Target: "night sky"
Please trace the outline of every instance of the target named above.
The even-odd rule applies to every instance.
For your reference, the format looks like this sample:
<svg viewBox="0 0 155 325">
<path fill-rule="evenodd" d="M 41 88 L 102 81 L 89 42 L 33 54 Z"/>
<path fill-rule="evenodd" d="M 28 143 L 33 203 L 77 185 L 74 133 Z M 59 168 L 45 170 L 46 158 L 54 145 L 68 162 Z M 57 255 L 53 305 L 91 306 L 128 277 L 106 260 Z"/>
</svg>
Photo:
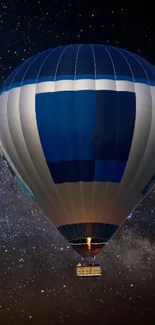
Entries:
<svg viewBox="0 0 155 325">
<path fill-rule="evenodd" d="M 0 325 L 29 324 L 50 324 L 54 325 L 63 324 L 75 325 L 80 324 L 90 324 L 107 325 L 119 323 L 120 325 L 135 324 L 154 324 L 155 314 L 155 205 L 155 190 L 152 190 L 142 203 L 125 223 L 97 258 L 103 268 L 103 277 L 94 279 L 81 279 L 76 277 L 75 266 L 80 261 L 79 257 L 35 204 L 22 191 L 14 181 L 5 163 L 1 158 L 0 163 Z M 100 5 L 98 1 L 37 0 L 23 0 L 15 1 L 0 1 L 0 40 L 1 44 L 0 59 L 0 81 L 1 85 L 13 69 L 27 58 L 51 47 L 68 44 L 81 43 L 99 43 L 113 45 L 135 52 L 155 65 L 155 28 L 154 9 L 141 3 L 138 7 L 123 5 Z"/>
</svg>

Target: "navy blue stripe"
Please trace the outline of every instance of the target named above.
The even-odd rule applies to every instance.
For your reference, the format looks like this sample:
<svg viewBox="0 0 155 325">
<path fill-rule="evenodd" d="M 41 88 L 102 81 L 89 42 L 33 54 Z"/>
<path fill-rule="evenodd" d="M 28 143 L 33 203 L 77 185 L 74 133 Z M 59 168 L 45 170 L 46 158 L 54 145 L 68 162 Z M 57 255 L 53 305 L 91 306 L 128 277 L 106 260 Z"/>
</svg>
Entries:
<svg viewBox="0 0 155 325">
<path fill-rule="evenodd" d="M 96 79 L 99 80 L 97 79 L 117 80 L 121 80 L 133 82 L 133 80 L 130 76 L 124 75 L 118 75 L 114 77 L 115 76 L 108 74 L 105 75 L 101 74 L 97 74 L 95 79 L 94 76 L 95 75 L 90 74 L 80 74 L 75 76 L 77 77 L 75 79 L 74 75 L 61 75 L 56 77 L 56 80 L 56 81 L 61 80 L 72 80 L 91 79 L 95 80 Z M 54 81 L 55 79 L 55 77 L 54 76 L 50 76 L 48 77 L 41 77 L 37 79 L 24 79 L 22 83 L 22 85 L 28 84 L 32 84 L 49 81 Z M 137 78 L 134 80 L 135 82 L 148 83 L 148 80 L 146 79 Z M 19 82 L 12 82 L 14 83 L 10 86 L 16 87 L 20 87 L 21 85 L 21 81 Z M 152 84 L 155 84 L 155 80 L 154 83 Z"/>
<path fill-rule="evenodd" d="M 98 181 L 103 182 L 108 182 L 119 183 L 121 180 L 127 163 L 123 163 L 114 161 L 96 161 L 91 160 L 87 161 L 77 160 L 75 161 L 71 161 L 53 162 L 47 162 L 49 169 L 53 179 L 54 183 L 77 182 L 81 181 L 84 182 Z"/>
<path fill-rule="evenodd" d="M 80 223 L 78 224 L 72 224 L 60 226 L 57 228 L 60 232 L 66 239 L 66 240 L 71 241 L 80 239 L 84 239 L 90 236 L 91 238 L 102 239 L 106 241 L 108 241 L 114 234 L 118 229 L 119 228 L 117 225 L 100 223 L 89 223 L 91 224 L 85 223 Z M 90 231 L 88 234 L 88 227 L 89 226 Z"/>
<path fill-rule="evenodd" d="M 132 82 L 133 81 L 131 77 L 124 75 L 118 75 L 115 77 L 112 75 L 104 75 L 98 74 L 100 75 L 96 75 L 96 79 L 116 80 L 121 80 L 128 81 Z M 48 77 L 42 77 L 38 79 L 29 79 L 25 80 L 22 82 L 22 86 L 29 84 L 34 84 L 42 82 L 53 81 L 54 81 L 54 77 L 50 76 Z M 13 74 L 8 86 L 8 82 L 5 83 L 3 88 L 1 89 L 0 94 L 13 88 L 21 87 L 21 82 L 13 82 L 10 87 L 10 82 L 11 82 L 13 78 Z M 134 81 L 136 83 L 148 84 L 151 86 L 155 86 L 155 81 L 150 81 L 150 82 L 146 79 L 139 78 L 135 78 Z M 56 81 L 61 80 L 74 80 L 74 75 L 60 75 L 62 76 L 57 76 Z M 90 75 L 86 74 L 88 75 L 76 75 L 76 80 L 85 79 L 94 79 L 94 75 Z"/>
<path fill-rule="evenodd" d="M 47 162 L 49 169 L 53 179 L 54 183 L 77 182 L 81 181 L 85 182 L 89 182 L 94 181 L 95 177 L 95 161 L 91 160 L 89 161 L 85 161 L 77 160 L 75 161 L 66 161 L 51 163 L 53 162 Z"/>
</svg>

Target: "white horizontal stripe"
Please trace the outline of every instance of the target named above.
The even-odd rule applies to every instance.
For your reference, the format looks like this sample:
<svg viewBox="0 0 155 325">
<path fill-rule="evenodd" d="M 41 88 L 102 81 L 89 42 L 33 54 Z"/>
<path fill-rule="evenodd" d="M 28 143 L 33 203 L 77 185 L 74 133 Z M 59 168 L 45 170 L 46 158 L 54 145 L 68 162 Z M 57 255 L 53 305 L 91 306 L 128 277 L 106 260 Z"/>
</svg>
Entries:
<svg viewBox="0 0 155 325">
<path fill-rule="evenodd" d="M 36 85 L 36 93 L 50 92 L 65 91 L 69 91 L 90 90 L 112 90 L 125 91 L 134 92 L 134 83 L 129 81 L 120 80 L 114 81 L 115 80 L 100 79 L 94 80 L 84 79 L 80 79 L 78 80 L 65 80 L 45 82 L 41 82 Z"/>
<path fill-rule="evenodd" d="M 27 84 L 20 87 L 15 87 L 16 89 L 23 88 L 28 89 L 26 90 L 33 88 L 35 85 L 36 89 L 36 94 L 49 92 L 70 91 L 91 90 L 106 90 L 134 92 L 135 94 L 135 87 L 137 90 L 137 88 L 141 90 L 142 91 L 149 87 L 153 92 L 155 88 L 155 86 L 145 84 L 136 82 L 136 83 L 130 81 L 122 80 L 101 79 L 80 79 L 78 80 L 68 80 L 48 81 L 40 82 L 36 84 Z M 3 93 L 7 93 L 11 90 L 9 90 Z"/>
</svg>

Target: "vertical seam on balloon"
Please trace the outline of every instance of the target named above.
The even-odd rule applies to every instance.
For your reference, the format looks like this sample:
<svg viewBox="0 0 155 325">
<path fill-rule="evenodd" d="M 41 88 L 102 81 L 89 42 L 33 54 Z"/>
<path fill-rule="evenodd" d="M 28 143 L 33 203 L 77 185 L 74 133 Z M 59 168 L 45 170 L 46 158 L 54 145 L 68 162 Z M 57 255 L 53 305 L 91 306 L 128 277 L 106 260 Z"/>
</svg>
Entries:
<svg viewBox="0 0 155 325">
<path fill-rule="evenodd" d="M 127 63 L 130 69 L 132 75 L 134 88 L 135 94 L 135 98 L 136 96 L 136 92 L 135 83 L 134 72 L 133 74 L 132 68 L 128 60 L 124 54 L 120 51 L 119 51 L 126 60 Z M 122 178 L 120 186 L 123 185 L 123 178 L 122 176 Z M 124 177 L 125 174 L 125 171 L 127 167 L 127 164 L 126 167 L 123 174 Z M 134 131 L 133 133 L 133 136 L 132 141 L 133 142 L 134 135 Z M 131 152 L 132 144 L 132 142 L 131 144 L 130 150 Z M 114 196 L 117 197 L 117 195 Z M 130 156 L 130 151 L 129 153 Z M 124 49 L 123 51 L 125 51 Z M 135 113 L 136 115 L 136 112 Z M 128 157 L 129 159 L 129 156 Z M 119 189 L 120 191 L 120 188 Z"/>
<path fill-rule="evenodd" d="M 59 60 L 58 60 L 55 72 L 53 84 L 53 90 L 55 93 L 55 86 L 57 73 L 60 62 L 62 57 L 64 53 L 70 46 L 69 46 L 65 47 L 65 48 L 60 55 Z M 68 213 L 61 198 L 59 191 L 55 183 L 54 184 L 54 180 L 53 182 L 54 186 L 56 194 L 57 194 L 57 196 L 59 199 L 64 211 L 65 211 L 65 213 L 67 216 L 68 218 Z M 51 176 L 52 180 L 53 180 L 52 174 Z"/>
<path fill-rule="evenodd" d="M 10 128 L 8 118 L 8 103 L 10 96 L 10 90 L 14 80 L 17 74 L 25 64 L 32 60 L 32 57 L 31 57 L 22 64 L 20 65 L 19 70 L 18 68 L 9 86 L 8 93 L 8 95 L 6 105 L 6 111 L 7 119 L 8 131 L 10 135 L 10 137 L 14 147 L 14 150 L 18 159 L 20 162 L 21 164 L 21 160 L 17 151 L 16 147 L 12 138 L 12 134 Z M 22 164 L 22 169 L 24 169 L 24 173 L 26 174 L 26 178 L 27 178 L 29 183 L 31 184 L 31 180 L 25 169 L 25 168 L 22 163 L 21 166 Z M 36 56 L 35 56 L 33 61 L 35 60 Z M 44 50 L 43 54 L 45 52 Z M 20 93 L 19 96 L 20 98 Z M 32 187 L 33 189 L 33 186 Z"/>
<path fill-rule="evenodd" d="M 134 84 L 135 80 L 131 66 L 124 54 L 121 52 L 123 51 L 121 51 L 117 48 L 114 49 L 119 52 L 124 58 L 131 72 L 132 77 L 133 81 Z M 135 88 L 135 83 L 134 86 Z M 111 46 L 110 45 L 110 47 L 111 47 Z"/>
<path fill-rule="evenodd" d="M 123 51 L 126 52 L 136 60 L 142 68 L 145 74 L 148 81 L 149 86 L 150 84 L 150 79 L 149 81 L 148 75 L 145 69 L 140 61 L 137 57 L 139 56 L 135 55 L 134 55 L 130 52 L 126 50 Z"/>
<path fill-rule="evenodd" d="M 10 90 L 14 80 L 17 74 L 25 64 L 32 60 L 31 64 L 30 65 L 39 57 L 45 53 L 47 51 L 44 51 L 40 53 L 39 54 L 34 56 L 35 57 L 30 57 L 30 58 L 23 62 L 24 63 L 20 65 L 19 68 L 14 76 L 14 77 L 11 82 L 9 87 L 9 91 Z M 34 60 L 31 59 L 35 58 L 34 59 Z"/>
<path fill-rule="evenodd" d="M 68 194 L 71 201 L 71 203 L 73 210 L 74 216 L 75 218 L 75 209 L 74 202 L 72 197 L 71 192 L 69 188 L 68 182 L 65 183 L 65 184 L 67 188 Z M 74 45 L 69 45 L 66 49 L 67 51 L 68 48 L 73 46 Z M 63 56 L 64 51 L 62 54 Z M 60 61 L 59 62 L 60 64 Z"/>
<path fill-rule="evenodd" d="M 74 76 L 74 93 L 75 91 L 75 86 L 76 82 L 77 70 L 78 58 L 81 46 L 83 45 L 81 44 L 80 43 L 77 49 L 76 57 L 75 61 Z M 78 224 L 79 234 L 80 232 L 80 227 L 78 223 L 77 226 Z M 78 151 L 77 154 L 76 160 L 78 160 Z M 81 192 L 81 186 L 79 181 L 80 190 Z M 78 145 L 77 148 L 78 150 Z M 75 221 L 76 223 L 76 220 Z"/>
<path fill-rule="evenodd" d="M 32 165 L 35 170 L 36 174 L 38 177 L 38 179 L 42 186 L 43 190 L 45 190 L 46 195 L 44 197 L 46 201 L 46 196 L 47 194 L 47 196 L 49 200 L 50 201 L 51 201 L 50 197 L 47 191 L 46 192 L 46 188 L 42 182 L 42 181 L 38 172 L 36 168 L 36 164 L 35 166 L 34 164 L 31 157 L 30 153 L 28 149 L 27 142 L 25 141 L 22 125 L 22 123 L 20 124 L 23 136 L 23 137 L 27 151 L 29 155 L 30 160 Z M 45 51 L 43 52 L 42 52 L 37 56 L 35 58 L 30 64 L 27 68 L 25 72 L 21 81 L 21 86 L 19 87 L 22 87 L 23 82 L 24 84 L 24 79 L 31 66 L 32 66 L 35 61 L 45 53 L 47 52 Z M 21 121 L 21 116 L 20 105 L 19 106 L 19 111 L 20 123 Z M 21 89 L 20 90 L 19 99 L 19 103 L 20 103 Z M 59 214 L 57 210 L 53 204 L 52 202 L 52 206 L 53 205 L 55 209 L 59 216 Z M 36 91 L 35 94 L 36 96 Z M 48 54 L 47 55 L 48 57 Z M 36 79 L 37 81 L 37 78 Z"/>
<path fill-rule="evenodd" d="M 155 69 L 153 65 L 152 67 L 152 64 L 151 64 L 143 58 L 141 56 L 141 60 L 155 73 Z M 150 85 L 151 87 L 151 83 L 150 81 Z M 138 57 L 138 55 L 135 56 Z"/>
<path fill-rule="evenodd" d="M 27 145 L 26 141 L 25 144 L 31 160 L 33 167 L 35 170 L 39 180 L 42 185 L 43 189 L 44 189 L 47 196 L 52 205 L 55 209 L 59 216 L 60 213 L 57 209 L 53 203 L 53 201 L 52 201 L 50 196 L 44 185 L 36 168 L 36 167 L 33 162 L 27 146 Z M 22 79 L 21 84 L 21 86 L 24 81 L 24 78 L 26 74 L 30 68 L 33 64 L 38 58 L 39 57 L 45 53 L 46 51 L 42 52 L 38 55 L 39 56 L 35 58 L 28 67 Z M 49 52 L 44 60 L 45 63 L 46 60 L 49 55 Z M 50 51 L 50 55 L 54 50 L 56 49 L 53 49 Z M 23 134 L 22 124 L 21 122 L 21 126 L 22 132 Z M 19 97 L 19 103 L 20 101 L 20 95 Z M 35 92 L 35 97 L 36 95 L 36 90 Z M 36 81 L 37 83 L 37 79 L 36 77 Z M 23 137 L 24 139 L 24 134 Z M 25 141 L 25 139 L 23 140 Z M 20 111 L 19 112 L 20 114 Z"/>
<path fill-rule="evenodd" d="M 16 68 L 12 73 L 13 77 L 12 75 L 13 78 L 12 78 L 8 88 L 8 91 L 6 92 L 7 94 L 6 109 L 6 118 L 8 115 L 7 113 L 8 99 L 10 87 L 11 84 L 12 86 L 12 81 L 13 81 L 16 75 L 20 69 L 22 65 L 22 64 Z M 3 89 L 3 86 L 4 88 L 6 82 L 8 81 L 6 79 L 3 83 L 3 85 L 1 89 Z M 13 142 L 12 139 L 9 128 L 8 127 L 8 131 L 12 142 Z M 8 117 L 7 119 L 7 125 L 8 123 Z M 1 96 L 3 94 L 1 93 L 0 93 Z M 4 157 L 5 159 L 5 156 L 3 152 Z M 2 143 L 1 141 L 1 145 L 2 147 Z M 29 59 L 30 61 L 30 58 Z M 16 153 L 16 150 L 15 151 Z"/>
<path fill-rule="evenodd" d="M 55 209 L 58 214 L 59 214 L 57 210 L 53 204 L 53 202 L 52 202 L 50 197 L 48 193 L 48 191 L 46 191 L 46 188 L 42 182 L 42 181 L 38 172 L 35 165 L 34 164 L 31 157 L 30 153 L 28 149 L 27 144 L 25 140 L 23 132 L 22 123 L 21 124 L 21 128 L 25 145 L 27 149 L 27 151 L 29 155 L 32 165 L 35 170 L 37 175 L 38 175 L 38 179 L 42 186 L 45 191 L 46 194 L 47 192 L 47 196 L 50 202 L 51 202 Z M 21 88 L 24 81 L 24 78 L 32 65 L 33 65 L 34 62 L 45 53 L 47 52 L 45 51 L 43 52 L 42 52 L 37 56 L 35 58 L 30 64 L 27 68 L 25 72 L 21 81 L 21 86 L 20 86 Z M 20 105 L 19 106 L 19 112 L 20 122 L 21 122 Z M 20 90 L 19 98 L 19 102 L 20 104 L 21 89 Z M 36 95 L 36 90 L 35 92 L 35 97 Z M 51 49 L 50 54 L 51 52 L 51 51 L 54 52 Z M 49 54 L 47 54 L 46 59 L 47 57 Z M 37 77 L 36 80 L 37 82 Z M 46 196 L 45 197 L 46 199 Z"/>
<path fill-rule="evenodd" d="M 59 57 L 55 71 L 54 80 L 55 83 L 57 75 L 57 74 L 61 59 L 63 55 L 68 48 L 72 46 L 73 45 L 68 45 L 70 46 L 65 47 L 61 54 L 60 53 L 60 57 Z M 54 89 L 55 92 L 55 87 Z M 53 85 L 55 86 L 55 84 Z"/>
<path fill-rule="evenodd" d="M 49 57 L 49 56 L 53 54 L 53 52 L 54 52 L 60 48 L 61 47 L 56 48 L 52 48 L 51 50 L 47 55 L 43 61 L 39 69 L 36 79 L 36 86 L 39 80 L 39 78 L 42 68 Z"/>
<path fill-rule="evenodd" d="M 93 193 L 92 200 L 92 213 L 95 213 L 93 212 L 94 210 L 94 202 L 95 196 L 96 184 L 95 173 L 96 157 L 95 157 L 94 172 L 94 176 L 93 187 L 93 191 L 92 195 Z M 96 93 L 96 61 L 94 49 L 92 43 L 91 45 L 92 53 L 93 57 L 94 69 L 94 77 L 95 91 Z"/>
<path fill-rule="evenodd" d="M 55 72 L 54 83 L 54 87 L 55 85 L 57 72 L 58 70 L 61 59 L 66 50 L 72 46 L 74 45 L 70 45 L 66 47 L 65 48 L 63 52 L 62 52 L 58 61 L 57 66 Z M 68 194 L 71 200 L 72 204 L 73 212 L 74 210 L 74 216 L 75 214 L 74 203 L 72 198 L 70 190 L 67 181 L 65 184 L 67 188 Z M 67 211 L 66 210 L 67 215 L 69 215 Z M 54 93 L 55 91 L 55 87 L 54 88 Z M 58 192 L 58 189 L 57 190 Z M 64 207 L 65 209 L 65 206 Z"/>
<path fill-rule="evenodd" d="M 136 95 L 135 84 L 135 80 L 133 72 L 130 64 L 125 56 L 122 52 L 123 51 L 121 51 L 117 48 L 114 49 L 117 51 L 122 55 L 126 62 L 130 70 L 132 76 L 134 89 Z M 121 185 L 123 185 L 123 176 L 122 179 L 120 183 L 120 185 L 117 189 L 113 198 L 115 200 L 121 189 Z M 124 175 L 125 173 L 126 167 L 123 174 Z M 110 47 L 112 48 L 111 45 Z M 131 146 L 132 148 L 132 143 Z M 133 139 L 132 140 L 133 142 Z M 131 148 L 130 149 L 131 151 Z"/>
<path fill-rule="evenodd" d="M 78 57 L 81 46 L 81 44 L 77 47 L 77 51 L 75 61 L 74 76 L 74 92 L 75 94 L 75 88 L 76 74 L 77 69 Z M 79 229 L 79 234 L 80 232 L 80 227 L 78 223 L 77 226 L 77 233 Z M 76 232 L 73 227 L 73 231 L 76 237 L 77 234 Z M 74 99 L 74 94 L 73 96 Z M 75 222 L 76 224 L 76 219 Z M 77 158 L 76 160 L 78 160 Z M 81 188 L 80 189 L 81 191 Z"/>
<path fill-rule="evenodd" d="M 107 52 L 110 58 L 112 65 L 114 73 L 115 81 L 116 82 L 116 72 L 114 63 L 112 57 L 107 48 L 107 46 L 102 45 L 102 46 Z M 116 90 L 117 90 L 116 83 L 115 85 Z"/>
<path fill-rule="evenodd" d="M 58 190 L 55 183 L 54 184 L 53 178 L 51 173 L 51 179 L 53 182 L 53 183 L 55 190 L 56 195 L 57 193 L 57 197 L 58 197 L 60 202 L 62 206 L 64 211 L 65 211 L 66 215 L 68 216 L 67 212 L 62 201 Z M 67 48 L 65 48 L 64 52 L 63 50 L 58 61 L 57 66 L 55 72 L 54 79 L 53 90 L 55 93 L 54 85 L 55 87 L 56 76 L 58 68 L 61 58 L 63 54 Z M 50 198 L 50 201 L 53 205 L 53 202 Z M 60 47 L 56 48 L 54 49 L 57 50 L 60 48 Z M 51 52 L 50 53 L 50 54 L 54 52 L 53 51 Z M 40 74 L 41 70 L 41 68 L 39 72 Z M 46 60 L 44 60 L 44 64 L 45 62 Z M 47 57 L 45 58 L 47 59 Z M 45 160 L 46 162 L 46 159 Z"/>
<path fill-rule="evenodd" d="M 52 52 L 54 52 L 60 48 L 60 47 L 52 49 L 51 50 L 43 61 L 39 69 L 38 74 L 36 80 L 36 89 L 37 91 L 37 85 L 41 71 L 45 63 L 49 57 L 50 56 L 54 53 Z M 49 170 L 43 150 L 42 151 L 44 157 L 44 161 L 51 177 L 51 180 L 53 183 L 54 184 L 52 176 Z M 53 202 L 53 201 L 49 195 L 49 197 L 50 201 L 54 207 L 58 214 L 59 215 L 61 215 L 60 211 L 55 206 Z M 57 194 L 59 200 L 60 200 L 59 193 L 58 195 L 57 191 L 54 192 Z M 40 141 L 41 149 L 42 147 L 41 143 Z M 36 91 L 35 92 L 35 97 L 36 95 Z M 55 185 L 54 188 L 56 191 Z M 41 179 L 42 185 L 43 183 Z M 60 220 L 62 219 L 60 218 L 59 218 Z M 39 132 L 38 135 L 39 137 Z M 40 137 L 39 138 L 40 140 Z"/>
<path fill-rule="evenodd" d="M 152 99 L 152 94 L 150 88 L 150 81 L 148 77 L 148 75 L 145 69 L 142 64 L 137 57 L 132 54 L 133 53 L 128 52 L 139 64 L 142 68 L 145 74 L 148 81 L 149 88 L 151 101 L 151 120 L 149 132 L 147 140 L 145 147 L 145 149 L 143 154 L 142 161 L 143 161 L 147 147 L 148 141 L 149 141 L 151 128 L 152 122 L 152 105 L 153 107 L 152 102 L 153 104 Z M 131 183 L 129 188 L 127 189 L 130 190 L 134 185 L 134 180 L 133 181 L 132 183 Z M 138 174 L 138 169 L 134 179 L 139 176 L 137 176 Z"/>
<path fill-rule="evenodd" d="M 79 52 L 82 45 L 80 44 L 78 47 L 76 57 L 75 63 L 74 76 L 74 80 L 76 80 L 77 67 Z M 75 86 L 74 89 L 75 91 Z"/>
<path fill-rule="evenodd" d="M 12 71 L 13 77 L 9 85 L 9 91 L 10 89 L 10 85 L 12 85 L 13 81 L 15 78 L 18 72 L 18 70 L 19 72 L 21 68 L 27 63 L 33 59 L 33 57 L 31 57 L 29 58 L 22 63 L 17 67 L 16 67 L 14 71 Z M 3 85 L 5 84 L 6 81 L 7 83 L 7 79 L 5 80 Z M 34 55 L 34 60 L 35 58 L 37 55 L 38 54 Z M 41 53 L 43 53 L 47 52 L 45 51 L 43 52 Z M 14 72 L 16 72 L 15 74 L 14 76 Z M 1 87 L 3 88 L 4 86 Z"/>
<path fill-rule="evenodd" d="M 147 62 L 147 61 L 142 58 L 142 59 L 148 66 L 155 74 L 155 70 L 154 66 L 153 66 Z"/>
<path fill-rule="evenodd" d="M 115 91 L 117 91 L 116 75 L 116 72 L 114 63 L 112 57 L 107 48 L 107 46 L 102 45 L 102 46 L 106 51 L 108 54 L 109 58 L 110 58 L 114 73 L 115 83 Z M 105 186 L 104 194 L 104 198 L 106 198 L 108 191 L 108 187 L 109 189 L 110 182 L 107 182 Z M 116 130 L 117 128 L 117 108 L 116 110 Z M 114 152 L 115 150 L 115 139 L 114 141 Z M 111 170 L 110 168 L 110 172 L 111 174 Z M 109 219 L 110 218 L 106 219 L 109 220 Z"/>
<path fill-rule="evenodd" d="M 17 67 L 16 67 L 14 71 L 12 71 L 10 76 L 10 78 L 12 74 L 12 78 L 8 86 L 10 86 L 11 83 L 14 78 L 14 73 L 16 72 L 17 73 L 20 69 L 23 64 L 21 64 Z M 6 79 L 3 83 L 1 89 L 1 91 L 4 87 L 5 89 L 5 84 L 7 83 L 8 79 Z M 29 60 L 25 60 L 27 61 L 23 63 L 25 63 Z M 29 59 L 30 61 L 30 58 Z"/>
<path fill-rule="evenodd" d="M 66 182 L 65 184 L 67 188 L 69 197 L 71 200 L 71 204 L 73 209 L 74 217 L 72 218 L 75 218 L 75 209 L 74 202 L 72 198 L 71 191 L 70 191 L 68 183 Z M 67 47 L 67 49 L 72 46 L 74 45 L 71 45 Z M 59 63 L 60 63 L 60 62 L 59 61 Z"/>
</svg>

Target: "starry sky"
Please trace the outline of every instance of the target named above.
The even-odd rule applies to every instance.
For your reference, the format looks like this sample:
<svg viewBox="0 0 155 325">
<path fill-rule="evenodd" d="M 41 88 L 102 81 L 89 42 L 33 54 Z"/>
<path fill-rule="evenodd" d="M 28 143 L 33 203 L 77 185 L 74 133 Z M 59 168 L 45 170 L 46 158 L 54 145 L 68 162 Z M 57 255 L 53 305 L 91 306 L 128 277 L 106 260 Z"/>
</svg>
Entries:
<svg viewBox="0 0 155 325">
<path fill-rule="evenodd" d="M 79 260 L 78 256 L 34 203 L 23 192 L 14 182 L 5 162 L 0 158 L 0 325 L 29 324 L 65 324 L 96 324 L 101 325 L 120 324 L 154 324 L 155 312 L 154 308 L 155 294 L 155 280 L 154 276 L 155 262 L 155 189 L 153 189 L 100 254 L 98 258 L 103 270 L 103 278 L 89 279 L 78 279 L 75 274 L 75 267 Z M 100 43 L 118 46 L 134 52 L 141 55 L 155 65 L 155 24 L 153 7 L 142 3 L 138 6 L 119 4 L 106 5 L 98 1 L 35 0 L 31 1 L 27 0 L 0 1 L 0 39 L 1 43 L 0 60 L 0 86 L 14 68 L 29 57 L 51 47 L 73 43 Z"/>
</svg>

